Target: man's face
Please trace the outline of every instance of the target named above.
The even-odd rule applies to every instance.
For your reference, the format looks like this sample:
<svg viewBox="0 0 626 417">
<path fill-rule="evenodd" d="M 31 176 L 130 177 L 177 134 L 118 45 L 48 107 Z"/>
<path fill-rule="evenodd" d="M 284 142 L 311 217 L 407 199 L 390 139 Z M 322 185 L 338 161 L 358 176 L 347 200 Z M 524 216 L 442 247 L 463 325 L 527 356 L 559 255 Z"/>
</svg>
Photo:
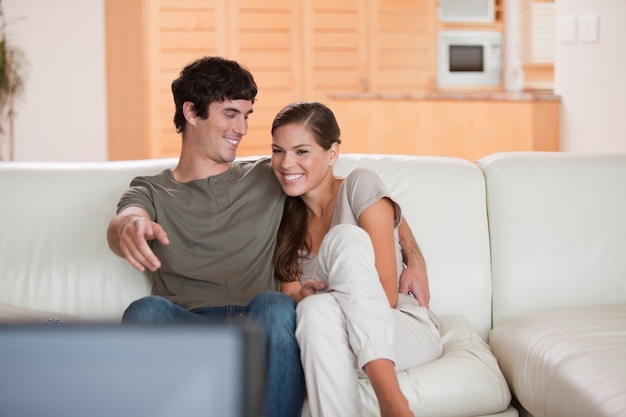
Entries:
<svg viewBox="0 0 626 417">
<path fill-rule="evenodd" d="M 222 102 L 214 102 L 209 105 L 208 114 L 208 118 L 204 120 L 197 117 L 195 119 L 195 139 L 198 149 L 211 159 L 217 162 L 230 162 L 235 159 L 238 146 L 243 137 L 247 133 L 248 127 L 248 118 L 253 110 L 251 101 L 241 99 L 239 100 L 226 100 Z"/>
</svg>

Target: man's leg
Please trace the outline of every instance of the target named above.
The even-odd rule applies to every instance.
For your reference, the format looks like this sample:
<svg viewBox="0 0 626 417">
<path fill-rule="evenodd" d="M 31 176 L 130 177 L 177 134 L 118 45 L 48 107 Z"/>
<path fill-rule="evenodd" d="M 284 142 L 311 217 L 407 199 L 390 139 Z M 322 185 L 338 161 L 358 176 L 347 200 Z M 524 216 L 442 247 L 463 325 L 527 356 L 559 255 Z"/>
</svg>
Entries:
<svg viewBox="0 0 626 417">
<path fill-rule="evenodd" d="M 156 296 L 146 296 L 131 303 L 124 313 L 122 319 L 122 324 L 157 324 L 180 323 L 196 323 L 202 320 L 199 316 L 177 305 L 162 297 Z"/>
<path fill-rule="evenodd" d="M 248 306 L 248 313 L 249 317 L 259 321 L 266 333 L 268 353 L 267 374 L 266 417 L 300 417 L 304 400 L 304 377 L 300 360 L 300 353 L 295 334 L 295 302 L 290 296 L 276 292 L 264 292 L 255 297 Z"/>
</svg>

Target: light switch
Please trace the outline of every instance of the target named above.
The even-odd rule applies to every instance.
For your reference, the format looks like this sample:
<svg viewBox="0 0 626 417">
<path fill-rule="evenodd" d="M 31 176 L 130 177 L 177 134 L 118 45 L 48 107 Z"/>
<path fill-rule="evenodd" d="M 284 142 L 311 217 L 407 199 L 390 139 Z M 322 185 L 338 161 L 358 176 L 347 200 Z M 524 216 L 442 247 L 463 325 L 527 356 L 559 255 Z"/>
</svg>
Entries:
<svg viewBox="0 0 626 417">
<path fill-rule="evenodd" d="M 581 42 L 586 43 L 597 43 L 599 40 L 599 17 L 596 15 L 586 15 L 584 16 L 580 16 L 579 21 L 579 28 L 580 38 Z"/>
<path fill-rule="evenodd" d="M 562 16 L 558 18 L 557 26 L 558 34 L 558 38 L 559 42 L 564 43 L 576 43 L 577 39 L 577 20 L 575 16 Z"/>
</svg>

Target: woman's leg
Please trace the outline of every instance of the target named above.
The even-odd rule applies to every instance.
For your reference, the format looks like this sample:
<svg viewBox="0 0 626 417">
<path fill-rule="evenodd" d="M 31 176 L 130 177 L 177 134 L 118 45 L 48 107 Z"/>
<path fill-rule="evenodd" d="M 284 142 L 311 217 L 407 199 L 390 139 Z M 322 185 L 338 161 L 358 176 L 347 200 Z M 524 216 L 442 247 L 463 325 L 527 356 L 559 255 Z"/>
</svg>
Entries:
<svg viewBox="0 0 626 417">
<path fill-rule="evenodd" d="M 348 342 L 345 319 L 336 299 L 330 293 L 326 292 L 307 297 L 297 304 L 297 319 L 296 336 L 300 345 L 302 363 L 304 370 L 309 407 L 312 417 L 330 417 L 343 416 L 358 417 L 362 415 L 356 367 L 356 357 Z"/>
<path fill-rule="evenodd" d="M 402 392 L 400 388 L 393 362 L 386 359 L 375 359 L 365 365 L 364 370 L 368 377 L 378 400 L 381 417 L 414 417 L 414 415 L 410 410 L 408 401 Z"/>
<path fill-rule="evenodd" d="M 396 371 L 403 371 L 414 367 L 440 358 L 442 354 L 442 345 L 441 336 L 439 331 L 431 320 L 427 309 L 421 306 L 412 296 L 399 294 L 399 299 L 396 307 L 393 311 L 395 325 L 394 344 L 395 367 Z"/>
<path fill-rule="evenodd" d="M 364 370 L 368 376 L 378 399 L 381 411 L 381 416 L 413 416 L 408 407 L 408 403 L 404 396 L 399 396 L 400 388 L 396 372 L 401 370 L 405 370 L 436 359 L 442 355 L 442 346 L 440 334 L 428 315 L 428 311 L 422 307 L 411 297 L 400 294 L 397 307 L 392 311 L 395 323 L 394 342 L 394 352 L 395 364 L 384 359 L 374 360 L 365 365 Z"/>
<path fill-rule="evenodd" d="M 346 329 L 350 344 L 357 357 L 357 366 L 361 370 L 366 363 L 374 359 L 386 358 L 393 361 L 394 318 L 375 266 L 375 254 L 368 234 L 361 227 L 345 224 L 334 226 L 323 239 L 318 256 L 318 273 L 328 286 L 326 291 L 333 295 L 345 317 Z"/>
<path fill-rule="evenodd" d="M 394 367 L 394 317 L 376 270 L 374 262 L 374 253 L 369 236 L 364 230 L 356 226 L 340 225 L 331 229 L 323 241 L 318 258 L 318 269 L 321 278 L 327 281 L 329 294 L 335 299 L 338 309 L 333 313 L 344 318 L 344 341 L 352 353 L 352 360 L 338 358 L 338 361 L 349 362 L 353 369 L 363 369 L 369 378 L 378 399 L 382 417 L 392 416 L 397 417 L 413 416 L 408 407 L 408 402 L 400 389 Z M 354 373 L 351 378 L 358 394 L 358 382 Z M 327 401 L 326 396 L 333 395 L 328 393 L 321 401 Z"/>
<path fill-rule="evenodd" d="M 326 292 L 305 298 L 297 305 L 297 326 L 296 335 L 301 347 L 301 354 L 305 375 L 310 410 L 313 417 L 353 416 L 358 417 L 362 415 L 356 358 L 348 339 L 345 317 L 332 293 Z M 409 410 L 407 400 L 400 390 L 393 362 L 387 359 L 375 359 L 365 364 L 364 368 L 378 399 L 382 416 L 412 416 Z"/>
</svg>

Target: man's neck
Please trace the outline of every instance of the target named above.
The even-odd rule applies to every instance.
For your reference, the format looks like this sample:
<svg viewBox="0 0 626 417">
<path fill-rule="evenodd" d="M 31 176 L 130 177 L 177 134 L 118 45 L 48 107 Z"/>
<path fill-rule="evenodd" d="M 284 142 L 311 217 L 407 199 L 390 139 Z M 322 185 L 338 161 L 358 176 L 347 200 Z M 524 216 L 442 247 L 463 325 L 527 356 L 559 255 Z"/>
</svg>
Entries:
<svg viewBox="0 0 626 417">
<path fill-rule="evenodd" d="M 221 174 L 227 171 L 232 164 L 228 162 L 218 162 L 207 159 L 201 160 L 197 158 L 185 158 L 181 155 L 179 162 L 175 169 L 173 170 L 174 178 L 179 182 L 188 182 L 196 180 L 205 179 L 209 177 Z"/>
</svg>

